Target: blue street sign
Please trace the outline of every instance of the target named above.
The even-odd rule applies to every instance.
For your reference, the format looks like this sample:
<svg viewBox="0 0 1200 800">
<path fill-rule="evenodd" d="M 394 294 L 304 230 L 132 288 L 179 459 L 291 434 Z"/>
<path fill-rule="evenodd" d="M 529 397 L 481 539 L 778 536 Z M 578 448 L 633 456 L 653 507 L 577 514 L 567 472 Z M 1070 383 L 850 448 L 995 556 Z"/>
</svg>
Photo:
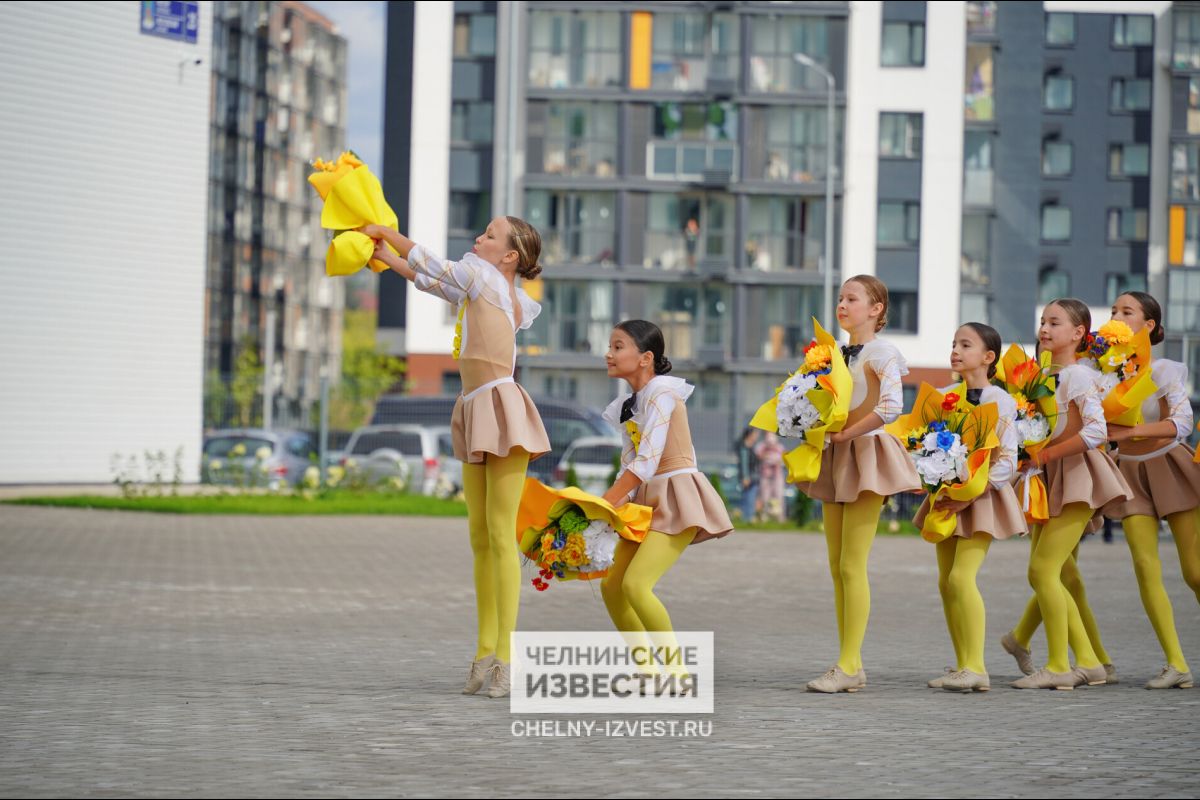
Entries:
<svg viewBox="0 0 1200 800">
<path fill-rule="evenodd" d="M 140 14 L 140 30 L 143 34 L 163 37 L 192 44 L 196 44 L 199 26 L 199 2 L 183 0 L 142 0 Z"/>
</svg>

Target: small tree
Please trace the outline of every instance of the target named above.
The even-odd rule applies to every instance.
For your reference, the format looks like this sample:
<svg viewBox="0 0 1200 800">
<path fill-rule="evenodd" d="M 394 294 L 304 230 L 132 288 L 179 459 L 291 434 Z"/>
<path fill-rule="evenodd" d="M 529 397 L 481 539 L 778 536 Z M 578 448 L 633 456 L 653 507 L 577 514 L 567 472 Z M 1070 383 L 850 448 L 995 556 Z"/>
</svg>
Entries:
<svg viewBox="0 0 1200 800">
<path fill-rule="evenodd" d="M 331 393 L 329 423 L 332 429 L 350 430 L 367 423 L 374 405 L 382 394 L 393 388 L 406 372 L 406 366 L 402 361 L 381 351 L 375 339 L 378 314 L 370 310 L 346 310 L 343 333 L 342 380 Z"/>
<path fill-rule="evenodd" d="M 579 488 L 579 478 L 574 461 L 569 461 L 565 477 L 565 482 L 566 486 Z"/>
<path fill-rule="evenodd" d="M 236 361 L 231 389 L 231 393 L 238 412 L 239 423 L 243 428 L 251 425 L 255 416 L 255 402 L 260 393 L 264 372 L 264 368 L 259 360 L 258 349 L 252 338 L 248 336 L 242 340 Z"/>
<path fill-rule="evenodd" d="M 224 426 L 226 421 L 226 409 L 230 394 L 229 388 L 216 369 L 208 371 L 205 376 L 203 404 L 204 423 L 207 428 L 219 428 Z"/>
</svg>

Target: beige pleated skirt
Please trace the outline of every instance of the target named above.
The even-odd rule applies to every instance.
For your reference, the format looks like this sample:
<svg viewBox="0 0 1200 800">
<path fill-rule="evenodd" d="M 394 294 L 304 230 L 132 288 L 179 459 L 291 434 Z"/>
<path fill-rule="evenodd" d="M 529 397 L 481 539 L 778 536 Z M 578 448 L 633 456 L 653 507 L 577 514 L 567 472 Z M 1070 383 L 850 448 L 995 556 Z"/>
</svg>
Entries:
<svg viewBox="0 0 1200 800">
<path fill-rule="evenodd" d="M 1097 449 L 1089 449 L 1083 453 L 1069 456 L 1046 465 L 1044 478 L 1047 491 L 1049 513 L 1051 517 L 1060 516 L 1065 505 L 1081 502 L 1104 514 L 1134 496 L 1131 489 L 1112 458 L 1106 453 Z"/>
<path fill-rule="evenodd" d="M 536 406 L 522 387 L 514 382 L 497 384 L 466 399 L 462 395 L 458 399 L 452 412 L 451 431 L 455 458 L 467 463 L 482 463 L 488 454 L 506 458 L 515 447 L 530 453 L 531 460 L 551 450 L 546 431 Z"/>
<path fill-rule="evenodd" d="M 989 484 L 988 489 L 958 514 L 954 536 L 969 538 L 978 533 L 987 533 L 997 540 L 1028 533 L 1028 527 L 1020 503 L 1012 486 L 1007 484 L 999 487 Z M 929 509 L 931 499 L 927 497 L 914 518 L 914 524 L 921 528 Z"/>
<path fill-rule="evenodd" d="M 1121 458 L 1118 450 L 1117 467 L 1132 491 L 1132 499 L 1105 511 L 1106 516 L 1118 520 L 1134 515 L 1145 515 L 1161 519 L 1171 514 L 1197 508 L 1200 504 L 1200 464 L 1193 461 L 1193 452 L 1183 444 L 1177 443 L 1166 452 L 1145 460 Z"/>
<path fill-rule="evenodd" d="M 733 531 L 733 526 L 724 503 L 705 475 L 697 471 L 653 477 L 638 487 L 633 502 L 654 508 L 650 529 L 673 536 L 696 527 L 697 532 L 692 544 L 722 537 Z"/>
<path fill-rule="evenodd" d="M 797 487 L 811 498 L 825 502 L 852 503 L 864 492 L 872 492 L 884 496 L 921 489 L 921 482 L 909 456 L 896 436 L 884 433 L 860 436 L 847 442 L 829 444 L 822 453 L 821 468 L 817 481 L 796 483 Z"/>
</svg>

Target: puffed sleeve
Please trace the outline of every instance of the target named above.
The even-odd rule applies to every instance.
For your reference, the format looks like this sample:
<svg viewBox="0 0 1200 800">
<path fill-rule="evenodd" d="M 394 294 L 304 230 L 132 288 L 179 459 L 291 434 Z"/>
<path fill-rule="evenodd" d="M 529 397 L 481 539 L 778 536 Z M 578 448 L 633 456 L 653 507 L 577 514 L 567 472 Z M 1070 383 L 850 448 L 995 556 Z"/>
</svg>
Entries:
<svg viewBox="0 0 1200 800">
<path fill-rule="evenodd" d="M 465 254 L 463 259 L 457 262 L 445 260 L 418 244 L 414 244 L 407 258 L 409 264 L 416 273 L 414 284 L 418 290 L 437 296 L 453 304 L 459 304 L 465 299 L 473 299 L 478 295 L 482 285 L 481 274 L 484 262 L 472 253 Z"/>
<path fill-rule="evenodd" d="M 1187 388 L 1188 382 L 1188 367 L 1180 362 L 1163 359 L 1152 362 L 1152 376 L 1159 389 L 1152 400 L 1156 403 L 1160 397 L 1166 397 L 1168 408 L 1168 419 L 1175 424 L 1178 438 L 1184 441 L 1191 435 L 1194 419 Z"/>
<path fill-rule="evenodd" d="M 671 417 L 678 399 L 673 391 L 664 388 L 654 392 L 643 400 L 643 408 L 637 419 L 640 435 L 640 443 L 631 459 L 626 465 L 626 469 L 632 472 L 644 482 L 655 476 L 666 443 Z"/>
<path fill-rule="evenodd" d="M 878 403 L 873 410 L 887 425 L 896 420 L 903 411 L 903 400 L 902 377 L 908 374 L 906 362 L 899 350 L 889 342 L 882 340 L 873 340 L 863 354 L 863 368 L 873 370 L 878 377 L 880 386 Z"/>
<path fill-rule="evenodd" d="M 1000 487 L 1009 483 L 1016 472 L 1017 458 L 1019 444 L 1018 435 L 1015 423 L 1017 411 L 1015 400 L 1005 391 L 995 387 L 991 387 L 981 399 L 987 402 L 995 402 L 998 407 L 997 435 L 1000 441 L 1000 446 L 993 456 L 989 470 L 989 481 L 993 486 Z"/>
<path fill-rule="evenodd" d="M 1069 402 L 1074 402 L 1079 409 L 1083 426 L 1080 432 L 1081 437 L 1090 450 L 1103 446 L 1107 440 L 1107 424 L 1104 415 L 1099 384 L 1100 373 L 1085 365 L 1075 364 L 1064 369 L 1059 373 L 1056 391 L 1057 403 L 1061 413 L 1065 413 Z"/>
</svg>

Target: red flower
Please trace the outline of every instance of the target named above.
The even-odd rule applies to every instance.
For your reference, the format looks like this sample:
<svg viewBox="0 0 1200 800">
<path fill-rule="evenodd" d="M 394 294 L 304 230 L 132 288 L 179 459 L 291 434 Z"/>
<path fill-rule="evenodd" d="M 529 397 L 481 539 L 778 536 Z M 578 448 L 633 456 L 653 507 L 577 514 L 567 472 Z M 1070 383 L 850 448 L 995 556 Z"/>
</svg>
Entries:
<svg viewBox="0 0 1200 800">
<path fill-rule="evenodd" d="M 805 355 L 814 347 L 818 344 L 815 339 L 805 346 L 803 351 Z"/>
<path fill-rule="evenodd" d="M 945 395 L 942 405 L 942 409 L 947 412 L 952 411 L 955 409 L 961 397 L 955 393 L 952 392 Z"/>
</svg>

